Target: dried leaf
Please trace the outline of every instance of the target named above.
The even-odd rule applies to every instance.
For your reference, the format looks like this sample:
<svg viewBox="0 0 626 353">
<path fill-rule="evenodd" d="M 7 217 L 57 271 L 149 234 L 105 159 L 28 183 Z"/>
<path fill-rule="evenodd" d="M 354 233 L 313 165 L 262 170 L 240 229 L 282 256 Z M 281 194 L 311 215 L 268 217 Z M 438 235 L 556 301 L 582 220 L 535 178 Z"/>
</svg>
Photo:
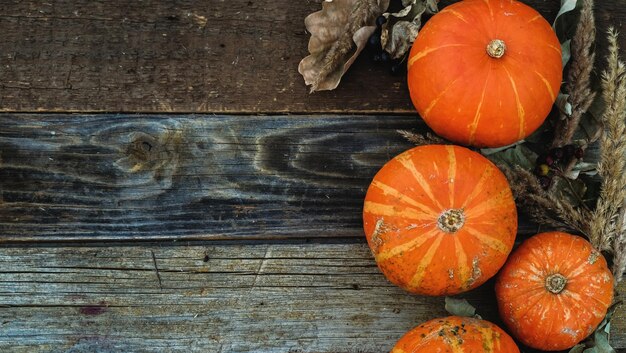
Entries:
<svg viewBox="0 0 626 353">
<path fill-rule="evenodd" d="M 433 13 L 437 12 L 437 0 L 403 0 L 404 7 L 401 11 L 394 13 L 388 13 L 384 14 L 388 21 L 383 25 L 381 35 L 381 41 L 383 49 L 394 59 L 399 59 L 405 56 L 411 47 L 421 27 L 421 17 L 424 12 Z"/>
<path fill-rule="evenodd" d="M 331 90 L 337 87 L 342 77 L 360 53 L 364 49 L 368 39 L 375 31 L 375 19 L 385 11 L 390 0 L 327 0 L 322 3 L 322 10 L 311 14 L 305 18 L 305 25 L 311 36 L 308 47 L 310 54 L 301 61 L 298 68 L 299 73 L 303 75 L 306 85 L 311 85 L 311 92 L 323 90 Z"/>
<path fill-rule="evenodd" d="M 562 54 L 562 65 L 564 69 L 571 58 L 571 39 L 575 32 L 580 16 L 580 9 L 582 6 L 582 0 L 561 0 L 561 6 L 553 24 L 553 28 L 561 44 Z M 556 103 L 561 112 L 563 113 L 562 118 L 571 116 L 572 112 L 572 106 L 569 100 L 569 95 L 559 92 L 559 93 Z"/>
<path fill-rule="evenodd" d="M 458 316 L 469 317 L 474 317 L 476 314 L 476 309 L 465 299 L 457 299 L 449 297 L 445 297 L 445 310 L 452 315 Z"/>
<path fill-rule="evenodd" d="M 496 164 L 501 164 L 511 168 L 519 166 L 527 170 L 531 170 L 535 166 L 535 162 L 538 156 L 526 146 L 522 144 L 517 144 L 513 147 L 510 147 L 503 150 L 491 151 L 488 148 L 480 151 L 489 159 Z"/>
<path fill-rule="evenodd" d="M 569 96 L 570 95 L 559 92 L 555 103 L 561 112 L 562 112 L 568 116 L 572 115 L 572 106 L 570 102 L 568 100 Z"/>
</svg>

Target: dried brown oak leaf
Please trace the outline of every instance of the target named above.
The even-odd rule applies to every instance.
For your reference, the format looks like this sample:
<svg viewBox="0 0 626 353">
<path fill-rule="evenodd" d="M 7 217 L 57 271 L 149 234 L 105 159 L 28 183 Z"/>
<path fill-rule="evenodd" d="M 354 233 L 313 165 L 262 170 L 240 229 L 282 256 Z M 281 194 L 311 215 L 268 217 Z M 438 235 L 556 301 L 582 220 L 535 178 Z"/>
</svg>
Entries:
<svg viewBox="0 0 626 353">
<path fill-rule="evenodd" d="M 305 22 L 306 29 L 311 35 L 308 47 L 310 54 L 301 61 L 298 68 L 299 73 L 303 76 L 306 84 L 311 86 L 311 92 L 335 89 L 344 74 L 364 48 L 368 39 L 375 31 L 375 20 L 388 8 L 389 0 L 325 0 L 320 11 L 313 13 L 306 17 Z"/>
</svg>

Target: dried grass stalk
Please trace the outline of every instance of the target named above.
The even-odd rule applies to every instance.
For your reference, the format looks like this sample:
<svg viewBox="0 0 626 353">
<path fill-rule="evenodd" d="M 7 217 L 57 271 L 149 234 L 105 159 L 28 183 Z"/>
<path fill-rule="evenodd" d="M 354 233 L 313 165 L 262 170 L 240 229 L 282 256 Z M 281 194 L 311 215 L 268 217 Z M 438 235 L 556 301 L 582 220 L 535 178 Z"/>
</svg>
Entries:
<svg viewBox="0 0 626 353">
<path fill-rule="evenodd" d="M 570 143 L 583 115 L 590 107 L 595 97 L 595 93 L 591 89 L 591 75 L 595 58 L 595 54 L 593 50 L 595 39 L 595 22 L 593 14 L 593 10 L 594 4 L 593 0 L 583 0 L 579 22 L 572 40 L 572 59 L 564 89 L 569 95 L 569 99 L 572 106 L 572 114 L 568 117 L 562 112 L 561 119 L 558 123 L 555 130 L 555 137 L 553 141 L 553 147 L 563 146 Z"/>
<path fill-rule="evenodd" d="M 450 144 L 446 140 L 432 133 L 428 132 L 424 134 L 421 134 L 405 130 L 397 130 L 397 132 L 407 140 L 417 146 L 432 144 Z"/>
<path fill-rule="evenodd" d="M 607 69 L 603 72 L 601 83 L 605 108 L 602 118 L 605 130 L 600 142 L 601 155 L 598 165 L 598 174 L 602 179 L 602 185 L 596 208 L 593 213 L 590 222 L 590 238 L 593 245 L 600 249 L 613 251 L 614 261 L 613 271 L 616 279 L 621 280 L 626 266 L 626 235 L 625 230 L 626 178 L 626 70 L 625 63 L 619 60 L 618 34 L 614 29 L 610 28 L 608 32 L 608 42 Z"/>
<path fill-rule="evenodd" d="M 574 208 L 571 204 L 562 201 L 551 192 L 547 192 L 542 188 L 537 179 L 532 173 L 518 166 L 513 169 L 506 167 L 508 166 L 498 165 L 505 174 L 510 183 L 512 191 L 518 205 L 522 207 L 534 222 L 557 229 L 566 230 L 570 230 L 587 235 L 589 231 L 587 224 L 589 214 L 586 210 Z"/>
<path fill-rule="evenodd" d="M 598 174 L 603 180 L 599 198 L 590 223 L 591 232 L 590 237 L 593 244 L 599 249 L 606 250 L 611 248 L 611 238 L 615 238 L 621 227 L 617 222 L 626 197 L 626 175 L 624 175 L 626 163 L 626 126 L 625 122 L 626 114 L 626 80 L 625 76 L 626 70 L 624 63 L 619 60 L 619 49 L 617 41 L 617 33 L 611 28 L 608 35 L 609 49 L 607 68 L 603 73 L 601 82 L 603 93 L 602 97 L 606 107 L 602 117 L 605 130 L 600 142 L 600 160 L 598 164 Z"/>
</svg>

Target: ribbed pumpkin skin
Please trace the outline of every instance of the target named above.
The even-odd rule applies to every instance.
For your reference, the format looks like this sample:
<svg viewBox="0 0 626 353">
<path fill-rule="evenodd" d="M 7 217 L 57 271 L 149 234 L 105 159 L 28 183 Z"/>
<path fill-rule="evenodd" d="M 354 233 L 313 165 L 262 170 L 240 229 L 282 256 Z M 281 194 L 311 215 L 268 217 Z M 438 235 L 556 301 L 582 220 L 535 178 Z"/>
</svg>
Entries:
<svg viewBox="0 0 626 353">
<path fill-rule="evenodd" d="M 487 321 L 464 317 L 450 316 L 429 321 L 416 327 L 404 335 L 395 345 L 390 353 L 431 353 L 435 352 L 468 353 L 488 352 L 493 353 L 520 353 L 512 338 L 497 326 Z"/>
<path fill-rule="evenodd" d="M 393 283 L 412 293 L 437 296 L 455 294 L 475 288 L 494 275 L 504 263 L 513 246 L 517 228 L 517 214 L 511 191 L 504 175 L 486 158 L 464 147 L 445 145 L 427 145 L 413 148 L 393 158 L 379 171 L 370 185 L 365 199 L 363 216 L 364 228 L 368 243 L 383 274 Z M 464 215 L 464 225 L 454 232 L 442 230 L 439 222 L 447 210 L 461 210 Z"/>
<path fill-rule="evenodd" d="M 589 242 L 580 237 L 560 232 L 546 232 L 532 237 L 520 245 L 510 257 L 497 278 L 496 291 L 500 313 L 513 335 L 528 346 L 547 351 L 562 350 L 570 348 L 592 333 L 605 315 L 613 297 L 613 277 L 603 256 L 594 250 Z M 550 292 L 546 287 L 546 279 L 552 274 L 560 274 L 567 279 L 564 289 L 558 294 Z"/>
<path fill-rule="evenodd" d="M 415 40 L 408 61 L 408 86 L 413 104 L 426 123 L 438 134 L 454 142 L 471 145 L 495 147 L 508 145 L 526 137 L 540 126 L 549 113 L 558 93 L 562 78 L 562 64 L 560 44 L 550 25 L 539 13 L 521 2 L 506 0 L 465 0 L 446 7 L 427 22 Z M 489 43 L 496 38 L 504 41 L 506 48 L 504 55 L 499 58 L 489 56 L 486 49 Z"/>
</svg>

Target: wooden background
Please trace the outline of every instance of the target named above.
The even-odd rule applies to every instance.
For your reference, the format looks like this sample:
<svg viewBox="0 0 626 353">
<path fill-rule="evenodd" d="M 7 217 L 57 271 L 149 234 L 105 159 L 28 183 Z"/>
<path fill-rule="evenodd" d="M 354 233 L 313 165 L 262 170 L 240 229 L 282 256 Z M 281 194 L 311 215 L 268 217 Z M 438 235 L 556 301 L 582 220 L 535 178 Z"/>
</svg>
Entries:
<svg viewBox="0 0 626 353">
<path fill-rule="evenodd" d="M 364 193 L 375 172 L 391 157 L 411 146 L 396 133 L 397 129 L 426 130 L 411 106 L 404 77 L 395 77 L 366 57 L 359 58 L 336 91 L 309 94 L 296 67 L 307 52 L 308 34 L 304 31 L 303 17 L 320 8 L 320 1 L 295 0 L 68 1 L 0 1 L 0 177 L 0 352 L 386 352 L 405 331 L 424 321 L 444 314 L 443 299 L 408 295 L 388 283 L 377 268 L 362 235 L 360 215 Z M 596 17 L 601 33 L 611 24 L 620 30 L 626 17 L 626 0 L 597 1 Z M 464 296 L 488 319 L 498 322 L 491 282 Z M 612 344 L 626 351 L 626 315 L 621 307 L 614 318 Z M 551 21 L 560 7 L 558 0 L 527 0 Z M 520 239 L 539 230 L 526 222 L 520 226 Z M 618 290 L 622 300 L 626 289 L 623 284 Z"/>
</svg>

